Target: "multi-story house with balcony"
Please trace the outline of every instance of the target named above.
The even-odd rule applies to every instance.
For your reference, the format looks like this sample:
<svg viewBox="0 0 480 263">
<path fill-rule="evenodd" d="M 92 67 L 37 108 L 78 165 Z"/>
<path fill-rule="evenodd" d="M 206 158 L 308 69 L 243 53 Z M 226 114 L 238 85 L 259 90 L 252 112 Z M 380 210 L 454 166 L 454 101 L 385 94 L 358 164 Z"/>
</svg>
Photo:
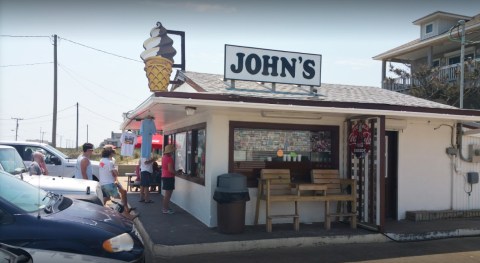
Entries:
<svg viewBox="0 0 480 263">
<path fill-rule="evenodd" d="M 407 65 L 411 73 L 426 67 L 438 67 L 439 78 L 446 81 L 451 82 L 459 81 L 462 27 L 460 21 L 465 21 L 465 34 L 464 59 L 470 66 L 480 62 L 480 14 L 472 17 L 438 11 L 413 21 L 413 24 L 419 26 L 420 32 L 419 38 L 392 49 L 373 57 L 373 59 L 382 61 L 382 88 L 403 93 L 407 93 L 413 84 L 417 83 L 415 79 L 412 79 L 412 74 L 401 76 L 388 76 L 391 63 L 401 63 Z M 464 72 L 469 69 L 467 67 Z"/>
</svg>

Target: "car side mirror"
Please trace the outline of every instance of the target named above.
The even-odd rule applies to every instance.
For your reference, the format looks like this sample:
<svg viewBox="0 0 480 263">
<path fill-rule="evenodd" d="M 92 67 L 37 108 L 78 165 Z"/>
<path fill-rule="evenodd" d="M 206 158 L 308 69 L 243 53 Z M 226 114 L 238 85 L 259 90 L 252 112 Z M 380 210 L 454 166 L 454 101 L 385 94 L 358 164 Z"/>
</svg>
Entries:
<svg viewBox="0 0 480 263">
<path fill-rule="evenodd" d="M 56 156 L 52 156 L 50 159 L 51 163 L 53 163 L 55 165 L 61 165 L 61 160 Z"/>
</svg>

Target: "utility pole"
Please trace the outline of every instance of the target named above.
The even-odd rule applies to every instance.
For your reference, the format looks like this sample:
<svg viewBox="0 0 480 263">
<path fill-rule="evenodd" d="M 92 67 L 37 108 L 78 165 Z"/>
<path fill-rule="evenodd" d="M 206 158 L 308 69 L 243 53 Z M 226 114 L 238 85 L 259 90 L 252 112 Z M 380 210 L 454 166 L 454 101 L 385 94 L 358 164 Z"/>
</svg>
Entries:
<svg viewBox="0 0 480 263">
<path fill-rule="evenodd" d="M 16 120 L 16 124 L 15 135 L 15 141 L 19 140 L 18 139 L 18 134 L 19 120 L 24 120 L 21 118 L 12 118 L 14 117 L 10 118 Z"/>
<path fill-rule="evenodd" d="M 57 36 L 56 34 L 52 37 L 54 37 L 54 84 L 54 89 L 53 110 L 53 118 L 52 137 L 52 146 L 56 148 L 56 136 L 57 116 Z"/>
<path fill-rule="evenodd" d="M 460 24 L 462 29 L 461 44 L 460 64 L 460 108 L 463 109 L 464 86 L 464 66 L 465 46 L 465 20 L 460 20 L 458 23 Z"/>
<path fill-rule="evenodd" d="M 77 113 L 76 126 L 76 148 L 77 150 L 79 146 L 78 145 L 78 140 L 79 124 L 79 106 L 78 101 L 76 105 L 77 109 Z"/>
</svg>

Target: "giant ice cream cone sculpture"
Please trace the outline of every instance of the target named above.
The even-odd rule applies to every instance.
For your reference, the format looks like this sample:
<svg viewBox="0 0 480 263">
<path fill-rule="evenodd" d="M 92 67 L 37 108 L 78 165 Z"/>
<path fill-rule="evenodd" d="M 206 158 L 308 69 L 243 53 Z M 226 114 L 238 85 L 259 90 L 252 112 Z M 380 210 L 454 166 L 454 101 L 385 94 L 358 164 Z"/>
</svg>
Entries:
<svg viewBox="0 0 480 263">
<path fill-rule="evenodd" d="M 173 40 L 167 36 L 167 31 L 159 21 L 157 24 L 151 31 L 150 36 L 144 43 L 145 51 L 141 52 L 141 57 L 145 63 L 145 69 L 149 84 L 149 87 L 152 92 L 160 92 L 169 91 L 167 89 L 172 71 L 173 59 L 177 51 L 173 47 Z"/>
</svg>

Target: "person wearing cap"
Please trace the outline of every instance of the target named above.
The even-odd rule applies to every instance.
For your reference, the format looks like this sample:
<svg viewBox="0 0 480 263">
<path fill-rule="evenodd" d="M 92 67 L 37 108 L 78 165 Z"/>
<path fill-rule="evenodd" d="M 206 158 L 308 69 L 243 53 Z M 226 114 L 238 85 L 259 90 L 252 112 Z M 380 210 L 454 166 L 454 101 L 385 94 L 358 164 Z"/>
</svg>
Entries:
<svg viewBox="0 0 480 263">
<path fill-rule="evenodd" d="M 41 175 L 45 174 L 44 170 L 41 166 L 40 163 L 43 162 L 44 164 L 43 158 L 44 158 L 42 153 L 38 151 L 33 153 L 33 161 L 30 165 L 29 168 L 29 174 L 32 175 Z"/>
<path fill-rule="evenodd" d="M 175 184 L 175 175 L 174 162 L 172 154 L 175 150 L 174 145 L 170 144 L 165 147 L 162 158 L 162 189 L 165 190 L 163 201 L 163 207 L 162 212 L 165 214 L 173 214 L 174 212 L 170 207 L 170 200 L 173 193 L 174 188 Z"/>
<path fill-rule="evenodd" d="M 76 162 L 74 177 L 78 179 L 93 180 L 93 169 L 91 164 L 90 159 L 93 153 L 94 146 L 90 143 L 84 143 L 82 146 L 83 153 L 77 158 L 77 164 Z"/>
<path fill-rule="evenodd" d="M 112 159 L 113 155 L 115 154 L 115 150 L 110 148 L 105 148 L 102 150 L 101 157 L 102 157 L 99 164 L 99 182 L 101 186 L 102 191 L 104 195 L 104 201 L 105 203 L 113 198 L 120 199 L 124 208 L 123 215 L 128 218 L 132 220 L 138 216 L 138 214 L 131 215 L 130 213 L 133 208 L 129 208 L 128 203 L 126 190 L 123 188 L 118 180 L 118 172 Z"/>
</svg>

